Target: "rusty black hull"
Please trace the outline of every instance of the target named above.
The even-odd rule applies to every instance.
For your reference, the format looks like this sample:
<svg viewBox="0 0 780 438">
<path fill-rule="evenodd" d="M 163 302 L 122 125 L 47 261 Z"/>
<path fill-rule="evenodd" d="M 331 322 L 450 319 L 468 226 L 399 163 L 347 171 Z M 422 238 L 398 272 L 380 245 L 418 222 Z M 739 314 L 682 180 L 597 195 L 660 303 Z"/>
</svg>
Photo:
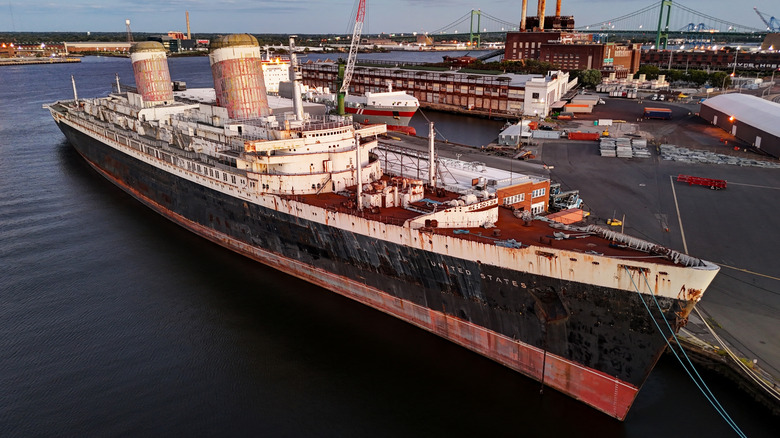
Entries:
<svg viewBox="0 0 780 438">
<path fill-rule="evenodd" d="M 637 388 L 641 387 L 666 345 L 664 337 L 659 334 L 639 294 L 581 283 L 528 274 L 396 244 L 321 224 L 235 198 L 179 177 L 124 154 L 60 122 L 59 127 L 79 153 L 105 176 L 139 200 L 165 215 L 186 218 L 192 225 L 176 221 L 189 228 L 208 231 L 200 234 L 241 253 L 246 253 L 239 245 L 226 243 L 226 238 L 305 264 L 313 279 L 320 272 L 334 274 L 461 321 L 465 321 L 618 379 Z M 654 316 L 663 326 L 664 313 L 674 326 L 674 312 L 679 311 L 685 302 L 658 297 L 663 313 L 656 307 L 651 297 L 644 297 Z"/>
</svg>

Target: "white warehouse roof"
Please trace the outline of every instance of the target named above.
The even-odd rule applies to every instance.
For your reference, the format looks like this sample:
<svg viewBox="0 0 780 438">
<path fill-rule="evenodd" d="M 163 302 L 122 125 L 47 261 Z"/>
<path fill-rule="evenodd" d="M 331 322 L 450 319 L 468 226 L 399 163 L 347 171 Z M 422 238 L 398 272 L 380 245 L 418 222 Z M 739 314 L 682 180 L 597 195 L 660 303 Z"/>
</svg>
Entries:
<svg viewBox="0 0 780 438">
<path fill-rule="evenodd" d="M 780 137 L 780 104 L 751 95 L 736 93 L 729 93 L 716 96 L 705 100 L 701 105 L 709 107 L 715 110 L 734 117 L 742 123 L 749 125 L 775 136 Z"/>
</svg>

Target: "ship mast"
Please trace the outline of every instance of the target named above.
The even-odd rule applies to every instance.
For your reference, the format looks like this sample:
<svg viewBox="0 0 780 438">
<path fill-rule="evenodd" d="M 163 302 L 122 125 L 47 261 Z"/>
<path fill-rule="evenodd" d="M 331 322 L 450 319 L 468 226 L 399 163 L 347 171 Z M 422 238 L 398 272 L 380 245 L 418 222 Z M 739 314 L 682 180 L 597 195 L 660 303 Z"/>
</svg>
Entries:
<svg viewBox="0 0 780 438">
<path fill-rule="evenodd" d="M 344 115 L 344 100 L 349 87 L 354 70 L 354 66 L 356 61 L 357 53 L 358 48 L 365 16 L 365 0 L 359 0 L 357 11 L 355 24 L 354 24 L 349 54 L 344 74 L 344 77 L 337 98 L 339 115 Z"/>
<path fill-rule="evenodd" d="M 290 56 L 289 79 L 292 83 L 293 90 L 292 93 L 294 112 L 297 120 L 301 122 L 304 118 L 303 111 L 303 104 L 301 94 L 301 85 L 302 75 L 299 68 L 297 60 L 297 56 L 295 53 L 295 41 L 296 35 L 291 35 L 289 39 L 290 51 Z"/>
<path fill-rule="evenodd" d="M 435 151 L 435 139 L 434 122 L 430 122 L 429 127 L 429 183 L 431 190 L 436 191 L 436 174 Z"/>
</svg>

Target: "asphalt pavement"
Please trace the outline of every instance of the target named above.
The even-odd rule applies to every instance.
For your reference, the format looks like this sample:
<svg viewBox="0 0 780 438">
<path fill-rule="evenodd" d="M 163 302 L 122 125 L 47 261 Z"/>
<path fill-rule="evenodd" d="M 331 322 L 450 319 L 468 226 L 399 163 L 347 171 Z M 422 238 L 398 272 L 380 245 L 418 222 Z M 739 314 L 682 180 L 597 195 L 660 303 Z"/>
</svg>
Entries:
<svg viewBox="0 0 780 438">
<path fill-rule="evenodd" d="M 625 214 L 625 232 L 719 264 L 722 268 L 699 305 L 716 325 L 716 332 L 726 339 L 742 356 L 757 363 L 775 377 L 780 376 L 780 285 L 780 267 L 774 257 L 777 250 L 777 230 L 780 225 L 780 209 L 773 201 L 780 192 L 780 170 L 734 166 L 681 163 L 662 160 L 656 155 L 648 159 L 621 159 L 600 157 L 595 142 L 559 142 L 544 144 L 542 156 L 546 163 L 553 166 L 551 180 L 561 182 L 564 189 L 578 189 L 591 214 L 589 221 L 603 225 L 606 218 Z M 675 182 L 676 176 L 682 174 L 728 180 L 728 187 L 724 190 L 717 190 Z"/>
</svg>

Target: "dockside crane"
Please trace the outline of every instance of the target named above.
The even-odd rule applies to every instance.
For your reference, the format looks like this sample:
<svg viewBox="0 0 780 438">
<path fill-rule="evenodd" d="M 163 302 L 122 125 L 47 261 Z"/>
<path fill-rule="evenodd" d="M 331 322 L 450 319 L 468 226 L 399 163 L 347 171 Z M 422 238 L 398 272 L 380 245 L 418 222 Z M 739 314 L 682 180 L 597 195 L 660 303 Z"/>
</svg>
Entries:
<svg viewBox="0 0 780 438">
<path fill-rule="evenodd" d="M 345 115 L 344 102 L 354 70 L 354 66 L 356 61 L 357 53 L 365 17 L 366 0 L 359 0 L 351 41 L 349 54 L 345 68 L 342 81 L 337 98 L 338 111 L 339 115 Z"/>
<path fill-rule="evenodd" d="M 754 6 L 754 10 L 765 24 L 767 28 L 770 32 L 780 32 L 780 22 L 774 16 L 770 16 L 767 14 L 761 12 Z M 765 17 L 769 17 L 768 19 Z"/>
</svg>

